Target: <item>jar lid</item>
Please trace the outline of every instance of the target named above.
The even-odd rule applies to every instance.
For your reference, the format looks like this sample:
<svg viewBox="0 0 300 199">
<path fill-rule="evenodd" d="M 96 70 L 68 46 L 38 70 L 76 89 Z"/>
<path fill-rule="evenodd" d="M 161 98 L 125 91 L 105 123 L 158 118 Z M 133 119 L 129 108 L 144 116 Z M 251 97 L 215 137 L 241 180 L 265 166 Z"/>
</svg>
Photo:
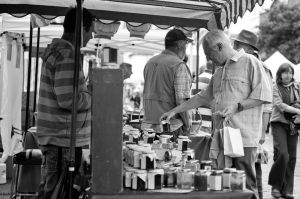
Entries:
<svg viewBox="0 0 300 199">
<path fill-rule="evenodd" d="M 154 133 L 154 129 L 148 128 L 147 128 L 143 130 L 146 132 L 149 133 Z"/>
<path fill-rule="evenodd" d="M 147 172 L 152 173 L 163 174 L 164 172 L 164 170 L 162 169 L 153 169 L 155 170 L 150 170 Z"/>
<path fill-rule="evenodd" d="M 187 136 L 178 136 L 179 139 L 189 139 L 189 137 Z"/>
<path fill-rule="evenodd" d="M 171 123 L 165 120 L 163 120 L 162 119 L 161 124 L 169 124 Z"/>
<path fill-rule="evenodd" d="M 210 160 L 204 160 L 199 163 L 203 164 L 212 164 L 212 161 Z"/>
<path fill-rule="evenodd" d="M 141 174 L 147 173 L 147 171 L 145 170 L 135 170 L 134 173 Z"/>
<path fill-rule="evenodd" d="M 160 137 L 165 138 L 171 138 L 173 136 L 169 135 L 160 135 Z"/>
</svg>

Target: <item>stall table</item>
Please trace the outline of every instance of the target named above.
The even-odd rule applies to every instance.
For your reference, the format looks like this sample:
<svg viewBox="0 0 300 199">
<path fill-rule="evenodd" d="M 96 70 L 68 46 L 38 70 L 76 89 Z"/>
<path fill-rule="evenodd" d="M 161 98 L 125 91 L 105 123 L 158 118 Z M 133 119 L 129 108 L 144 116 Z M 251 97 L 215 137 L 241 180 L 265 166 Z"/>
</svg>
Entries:
<svg viewBox="0 0 300 199">
<path fill-rule="evenodd" d="M 239 192 L 237 191 L 232 192 L 218 191 L 193 192 L 187 193 L 152 193 L 139 191 L 127 191 L 119 194 L 109 195 L 94 195 L 90 198 L 95 199 L 183 199 L 181 198 L 188 199 L 257 199 L 254 193 L 250 191 Z"/>
</svg>

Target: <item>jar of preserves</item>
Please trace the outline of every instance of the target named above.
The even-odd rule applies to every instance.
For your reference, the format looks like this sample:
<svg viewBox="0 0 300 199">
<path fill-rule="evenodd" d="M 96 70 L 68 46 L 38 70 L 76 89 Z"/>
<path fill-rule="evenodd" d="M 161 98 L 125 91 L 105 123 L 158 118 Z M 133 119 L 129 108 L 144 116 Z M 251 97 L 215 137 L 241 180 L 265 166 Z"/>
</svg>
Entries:
<svg viewBox="0 0 300 199">
<path fill-rule="evenodd" d="M 246 186 L 246 179 L 245 172 L 242 170 L 238 170 L 233 172 L 232 171 L 231 180 L 231 190 L 234 191 L 238 191 L 236 190 L 243 191 L 244 191 Z"/>
<path fill-rule="evenodd" d="M 193 172 L 189 169 L 180 169 L 179 171 L 178 169 L 177 176 L 177 188 L 182 189 L 192 189 L 192 188 L 194 185 L 194 172 Z"/>
<path fill-rule="evenodd" d="M 209 173 L 205 170 L 200 170 L 196 172 L 195 171 L 194 180 L 194 189 L 197 191 L 207 191 L 208 189 L 208 184 L 209 186 L 208 179 Z"/>
<path fill-rule="evenodd" d="M 214 170 L 212 171 L 211 172 L 211 173 L 209 177 L 209 186 L 211 191 L 221 191 L 222 189 L 222 175 L 223 171 L 219 170 Z"/>
</svg>

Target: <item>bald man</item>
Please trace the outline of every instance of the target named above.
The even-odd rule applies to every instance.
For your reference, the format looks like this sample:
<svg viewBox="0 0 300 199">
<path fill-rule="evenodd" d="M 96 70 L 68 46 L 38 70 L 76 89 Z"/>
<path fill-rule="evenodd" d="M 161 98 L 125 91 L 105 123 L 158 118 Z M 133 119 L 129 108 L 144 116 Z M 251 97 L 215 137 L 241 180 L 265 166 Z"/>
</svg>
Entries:
<svg viewBox="0 0 300 199">
<path fill-rule="evenodd" d="M 246 174 L 246 187 L 251 190 L 257 195 L 255 164 L 256 151 L 260 137 L 258 133 L 262 131 L 262 122 L 263 103 L 271 103 L 272 99 L 271 89 L 260 61 L 253 56 L 242 51 L 238 51 L 234 50 L 228 37 L 221 30 L 214 30 L 207 33 L 203 39 L 203 49 L 208 59 L 213 61 L 216 65 L 221 66 L 215 72 L 207 88 L 196 95 L 188 101 L 162 115 L 161 119 L 170 119 L 176 114 L 180 112 L 206 105 L 212 101 L 213 121 L 213 133 L 220 132 L 215 129 L 223 129 L 223 122 L 229 122 L 231 127 L 240 129 L 242 135 L 244 150 L 244 157 L 232 158 L 231 166 L 240 170 L 244 170 Z M 219 159 L 219 154 L 216 154 L 215 158 Z M 223 169 L 219 167 L 218 169 Z"/>
</svg>

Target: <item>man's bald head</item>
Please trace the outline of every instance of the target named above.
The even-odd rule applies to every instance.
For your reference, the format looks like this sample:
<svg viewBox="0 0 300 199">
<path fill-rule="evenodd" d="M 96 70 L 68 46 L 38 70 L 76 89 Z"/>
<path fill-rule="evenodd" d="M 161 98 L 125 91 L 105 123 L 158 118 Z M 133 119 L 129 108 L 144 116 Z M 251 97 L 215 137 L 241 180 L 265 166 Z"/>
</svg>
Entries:
<svg viewBox="0 0 300 199">
<path fill-rule="evenodd" d="M 212 30 L 205 35 L 203 39 L 203 48 L 206 55 L 209 60 L 211 60 L 218 65 L 223 65 L 232 53 L 232 48 L 230 40 L 228 37 L 223 31 L 219 30 Z"/>
</svg>

